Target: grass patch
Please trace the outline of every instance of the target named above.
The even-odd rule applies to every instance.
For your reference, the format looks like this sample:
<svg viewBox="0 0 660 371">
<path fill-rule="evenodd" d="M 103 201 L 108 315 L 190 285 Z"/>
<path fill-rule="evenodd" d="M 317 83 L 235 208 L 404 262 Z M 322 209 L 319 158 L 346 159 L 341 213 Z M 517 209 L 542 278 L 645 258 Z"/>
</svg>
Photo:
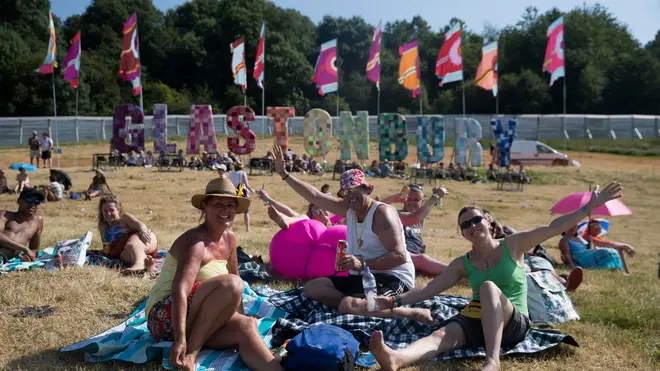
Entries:
<svg viewBox="0 0 660 371">
<path fill-rule="evenodd" d="M 558 199 L 573 192 L 586 191 L 591 183 L 603 184 L 613 178 L 625 182 L 624 202 L 634 211 L 634 216 L 613 218 L 609 239 L 631 243 L 637 249 L 637 256 L 628 262 L 633 275 L 627 277 L 618 272 L 586 271 L 583 285 L 571 296 L 582 321 L 560 325 L 558 329 L 571 335 L 580 343 L 581 348 L 562 346 L 548 352 L 522 357 L 507 357 L 502 360 L 502 369 L 521 370 L 650 370 L 660 368 L 660 285 L 657 278 L 659 229 L 656 225 L 659 175 L 660 159 L 577 153 L 570 154 L 582 162 L 582 167 L 528 167 L 527 172 L 535 181 L 521 192 L 497 192 L 495 183 L 444 182 L 450 193 L 441 208 L 434 208 L 425 222 L 424 238 L 429 256 L 447 262 L 468 251 L 470 245 L 456 232 L 456 214 L 461 207 L 471 203 L 490 209 L 498 220 L 520 230 L 530 229 L 550 222 L 549 210 Z M 113 363 L 92 364 L 60 354 L 57 349 L 94 335 L 121 322 L 148 293 L 153 281 L 122 277 L 115 271 L 93 267 L 65 270 L 54 274 L 43 271 L 13 273 L 0 277 L 0 345 L 0 370 L 160 370 L 160 364 L 132 365 Z M 160 173 L 155 169 L 124 168 L 106 171 L 107 180 L 121 198 L 126 210 L 136 216 L 158 235 L 160 246 L 165 248 L 186 230 L 197 225 L 200 213 L 189 204 L 191 195 L 202 190 L 215 172 L 186 170 L 181 173 Z M 46 221 L 41 246 L 53 246 L 56 241 L 79 237 L 87 231 L 94 232 L 92 248 L 101 249 L 96 226 L 97 202 L 65 200 L 40 206 L 40 213 Z M 252 233 L 245 233 L 242 216 L 235 218 L 234 227 L 240 245 L 250 254 L 261 255 L 268 260 L 268 247 L 277 228 L 268 218 L 262 203 L 254 201 L 251 207 Z M 107 150 L 107 143 L 78 145 L 77 167 L 73 167 L 73 151 L 67 148 L 60 157 L 61 165 L 73 179 L 73 191 L 81 191 L 88 186 L 93 175 L 89 171 L 92 154 Z M 303 213 L 307 204 L 276 176 L 251 176 L 250 181 L 256 188 L 265 183 L 270 196 Z M 478 369 L 482 360 L 460 360 L 449 362 L 429 362 L 405 369 L 415 371 Z M 11 314 L 23 306 L 53 305 L 57 310 L 53 316 L 41 319 L 16 319 Z M 393 179 L 369 178 L 375 185 L 374 195 L 386 196 L 399 191 L 404 181 Z M 13 150 L 2 149 L 1 163 L 25 162 L 26 150 L 21 148 Z M 335 193 L 339 184 L 326 176 L 301 176 L 317 188 L 327 182 Z M 0 195 L 0 209 L 16 210 L 16 197 L 11 195 Z M 29 175 L 33 184 L 47 184 L 48 171 L 40 170 Z M 558 261 L 558 238 L 554 238 L 543 244 Z M 290 145 L 296 153 L 303 153 L 302 137 L 290 137 Z M 272 140 L 259 141 L 255 155 L 263 155 L 272 144 Z M 470 296 L 469 287 L 458 286 L 447 293 Z M 276 282 L 270 285 L 280 289 L 290 288 L 298 283 Z M 377 143 L 370 143 L 371 158 L 377 158 Z M 14 184 L 14 172 L 7 172 L 10 184 Z M 414 147 L 410 147 L 409 162 L 413 162 Z M 178 147 L 185 148 L 184 138 L 179 138 Z M 327 162 L 334 162 L 334 148 Z M 424 284 L 429 279 L 419 278 L 417 284 Z M 224 150 L 224 143 L 219 141 L 218 149 Z"/>
</svg>

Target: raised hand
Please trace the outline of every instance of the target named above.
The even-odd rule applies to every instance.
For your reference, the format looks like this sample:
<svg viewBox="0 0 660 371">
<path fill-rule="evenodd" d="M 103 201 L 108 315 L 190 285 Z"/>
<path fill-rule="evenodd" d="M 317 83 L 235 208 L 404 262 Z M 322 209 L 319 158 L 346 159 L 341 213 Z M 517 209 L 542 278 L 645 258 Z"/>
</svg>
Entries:
<svg viewBox="0 0 660 371">
<path fill-rule="evenodd" d="M 441 199 L 447 195 L 448 194 L 448 190 L 442 185 L 439 187 L 434 187 L 432 191 L 433 194 L 437 196 Z"/>
<path fill-rule="evenodd" d="M 284 156 L 283 152 L 282 147 L 278 146 L 279 145 L 274 145 L 273 148 L 273 154 L 275 162 L 275 167 L 276 173 L 282 177 L 283 177 L 287 174 L 286 173 L 284 165 Z"/>
<path fill-rule="evenodd" d="M 256 189 L 255 192 L 259 199 L 260 199 L 264 202 L 266 202 L 271 199 L 270 198 L 266 192 L 265 190 L 260 189 Z"/>
<path fill-rule="evenodd" d="M 588 207 L 592 210 L 604 204 L 609 201 L 620 198 L 622 195 L 622 191 L 623 189 L 620 183 L 612 182 L 607 185 L 601 190 L 597 184 L 592 192 L 590 200 L 588 203 Z"/>
</svg>

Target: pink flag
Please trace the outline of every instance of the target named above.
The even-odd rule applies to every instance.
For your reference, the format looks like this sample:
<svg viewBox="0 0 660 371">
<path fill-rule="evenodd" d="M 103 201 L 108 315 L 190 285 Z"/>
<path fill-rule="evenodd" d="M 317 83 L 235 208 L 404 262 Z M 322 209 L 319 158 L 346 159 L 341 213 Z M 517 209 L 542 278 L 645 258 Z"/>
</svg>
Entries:
<svg viewBox="0 0 660 371">
<path fill-rule="evenodd" d="M 445 41 L 438 55 L 436 63 L 436 76 L 440 79 L 439 84 L 440 87 L 447 83 L 458 81 L 463 81 L 462 57 L 461 38 L 461 24 L 457 22 L 445 35 Z"/>
<path fill-rule="evenodd" d="M 381 26 L 380 21 L 374 33 L 371 49 L 368 62 L 366 67 L 366 71 L 368 79 L 376 84 L 377 88 L 380 88 L 379 84 L 380 80 L 380 53 L 381 31 Z"/>
<path fill-rule="evenodd" d="M 260 34 L 260 38 L 257 51 L 256 59 L 254 67 L 253 76 L 257 82 L 259 88 L 263 89 L 263 85 L 265 64 L 265 24 L 262 24 L 262 26 Z"/>
<path fill-rule="evenodd" d="M 120 63 L 119 74 L 123 81 L 130 81 L 133 87 L 133 96 L 138 96 L 141 91 L 141 81 L 140 77 L 141 73 L 140 66 L 139 45 L 137 29 L 137 17 L 136 13 L 133 13 L 124 25 L 122 31 L 123 35 L 122 50 L 120 57 Z"/>
<path fill-rule="evenodd" d="M 81 44 L 80 36 L 80 32 L 77 32 L 74 37 L 71 41 L 71 46 L 65 59 L 63 63 L 64 69 L 64 81 L 70 81 L 72 86 L 74 89 L 78 87 L 78 75 L 80 66 Z"/>
<path fill-rule="evenodd" d="M 550 86 L 558 79 L 565 76 L 564 45 L 564 31 L 563 16 L 554 21 L 550 26 L 547 33 L 548 39 L 544 61 L 543 70 L 551 73 Z"/>
</svg>

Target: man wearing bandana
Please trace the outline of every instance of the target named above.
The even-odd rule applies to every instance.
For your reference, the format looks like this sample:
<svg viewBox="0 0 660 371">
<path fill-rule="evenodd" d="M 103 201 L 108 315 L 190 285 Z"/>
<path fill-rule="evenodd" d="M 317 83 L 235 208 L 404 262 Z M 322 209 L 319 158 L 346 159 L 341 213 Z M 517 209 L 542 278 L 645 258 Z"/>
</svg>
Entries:
<svg viewBox="0 0 660 371">
<path fill-rule="evenodd" d="M 372 184 L 367 184 L 365 174 L 359 169 L 346 170 L 341 176 L 340 182 L 339 199 L 321 192 L 311 185 L 299 180 L 285 170 L 283 149 L 275 145 L 274 150 L 276 172 L 292 189 L 308 201 L 336 215 L 340 215 L 346 217 L 348 250 L 345 257 L 337 261 L 337 271 L 349 271 L 349 276 L 341 277 L 318 278 L 305 283 L 303 295 L 336 309 L 340 312 L 378 317 L 403 316 L 425 322 L 432 321 L 429 310 L 408 308 L 397 308 L 394 313 L 390 310 L 379 310 L 372 313 L 367 310 L 362 281 L 362 272 L 367 265 L 376 278 L 378 296 L 397 296 L 414 287 L 415 271 L 410 254 L 406 249 L 402 223 L 395 208 L 389 205 L 376 201 L 370 197 L 373 188 Z"/>
</svg>

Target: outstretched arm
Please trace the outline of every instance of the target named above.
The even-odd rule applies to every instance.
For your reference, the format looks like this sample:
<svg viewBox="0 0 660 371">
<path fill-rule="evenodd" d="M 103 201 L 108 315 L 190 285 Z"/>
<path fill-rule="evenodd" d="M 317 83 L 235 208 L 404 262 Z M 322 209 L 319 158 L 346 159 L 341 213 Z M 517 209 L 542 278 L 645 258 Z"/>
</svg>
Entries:
<svg viewBox="0 0 660 371">
<path fill-rule="evenodd" d="M 344 205 L 343 201 L 331 196 L 322 193 L 310 184 L 303 182 L 287 172 L 284 167 L 284 160 L 282 148 L 279 146 L 274 146 L 273 151 L 275 158 L 275 165 L 277 174 L 281 176 L 286 183 L 297 193 L 309 202 L 314 204 L 336 215 L 346 216 L 346 208 Z"/>
<path fill-rule="evenodd" d="M 583 207 L 571 213 L 562 216 L 555 219 L 547 226 L 542 227 L 529 231 L 525 231 L 511 235 L 507 239 L 508 247 L 514 254 L 517 259 L 526 251 L 550 238 L 560 234 L 578 223 L 585 217 L 589 216 L 593 210 L 611 200 L 622 197 L 622 186 L 618 183 L 609 183 L 601 192 L 597 185 L 591 195 L 590 201 Z"/>
<path fill-rule="evenodd" d="M 294 211 L 286 205 L 269 197 L 269 196 L 265 191 L 260 189 L 256 189 L 255 194 L 263 201 L 270 205 L 276 210 L 285 215 L 291 217 L 296 217 L 300 215 Z"/>
<path fill-rule="evenodd" d="M 446 188 L 442 187 L 437 188 L 433 188 L 433 193 L 427 202 L 413 212 L 399 211 L 399 215 L 401 219 L 402 224 L 405 226 L 417 224 L 423 221 L 428 215 L 434 206 L 441 202 L 442 198 L 448 194 Z"/>
<path fill-rule="evenodd" d="M 401 305 L 411 305 L 431 298 L 447 290 L 457 284 L 462 279 L 466 277 L 465 265 L 460 257 L 451 262 L 445 271 L 441 274 L 433 279 L 424 286 L 418 286 L 401 295 Z"/>
</svg>

